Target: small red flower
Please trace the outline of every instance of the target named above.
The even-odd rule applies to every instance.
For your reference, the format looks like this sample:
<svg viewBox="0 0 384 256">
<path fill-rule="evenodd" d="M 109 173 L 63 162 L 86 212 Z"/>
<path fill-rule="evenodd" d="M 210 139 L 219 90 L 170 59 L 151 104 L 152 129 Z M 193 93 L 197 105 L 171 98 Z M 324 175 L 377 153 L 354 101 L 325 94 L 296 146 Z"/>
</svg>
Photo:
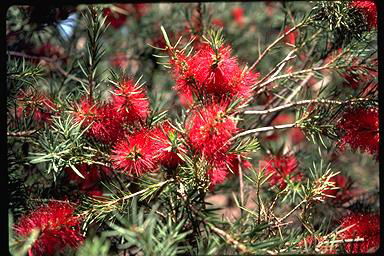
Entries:
<svg viewBox="0 0 384 256">
<path fill-rule="evenodd" d="M 299 34 L 298 30 L 295 30 L 285 36 L 284 41 L 286 43 L 288 43 L 292 45 L 295 45 L 296 38 L 300 35 Z M 284 33 L 286 33 L 293 28 L 289 27 L 287 27 L 284 29 Z"/>
<path fill-rule="evenodd" d="M 259 74 L 248 70 L 244 71 L 240 69 L 237 62 L 237 58 L 231 56 L 231 48 L 228 46 L 222 46 L 217 53 L 207 44 L 203 44 L 200 48 L 192 57 L 187 57 L 180 53 L 176 53 L 171 62 L 173 69 L 173 76 L 176 81 L 175 88 L 184 100 L 188 103 L 192 104 L 194 100 L 193 96 L 199 100 L 206 98 L 212 98 L 217 101 L 238 98 L 243 99 L 244 102 L 250 99 L 252 95 L 252 86 L 257 81 Z"/>
<path fill-rule="evenodd" d="M 295 128 L 290 129 L 289 134 L 291 140 L 294 145 L 298 144 L 304 140 L 305 139 L 305 135 L 304 134 L 300 128 L 297 127 Z"/>
<path fill-rule="evenodd" d="M 74 113 L 75 121 L 78 122 L 82 122 L 82 127 L 85 128 L 89 127 L 86 133 L 89 137 L 92 137 L 106 144 L 115 142 L 117 138 L 123 134 L 123 130 L 121 126 L 121 120 L 118 115 L 115 115 L 112 106 L 110 105 L 99 106 L 95 104 L 91 104 L 89 99 L 83 99 L 77 107 Z"/>
<path fill-rule="evenodd" d="M 287 184 L 286 180 L 289 178 L 292 181 L 301 181 L 302 177 L 301 173 L 296 172 L 297 166 L 297 161 L 294 155 L 285 155 L 281 156 L 268 156 L 263 160 L 259 161 L 259 170 L 265 170 L 266 176 L 272 174 L 269 180 L 270 187 L 277 185 L 281 191 L 285 188 Z"/>
<path fill-rule="evenodd" d="M 355 109 L 351 109 L 345 112 L 341 120 L 338 122 L 337 127 L 339 130 L 343 132 L 339 145 L 342 150 L 348 143 L 354 151 L 358 149 L 368 152 L 371 154 L 378 154 L 379 146 L 379 131 L 378 108 L 376 107 L 367 108 L 363 107 Z"/>
<path fill-rule="evenodd" d="M 350 2 L 350 5 L 354 8 L 358 9 L 365 17 L 369 27 L 370 28 L 374 27 L 377 28 L 377 12 L 376 5 L 374 1 L 355 1 L 357 0 Z"/>
<path fill-rule="evenodd" d="M 239 160 L 239 155 L 232 153 L 228 153 L 224 154 L 222 153 L 218 153 L 210 159 L 209 164 L 210 162 L 211 168 L 207 170 L 207 174 L 210 179 L 210 188 L 212 191 L 215 185 L 223 183 L 227 178 L 233 174 L 238 175 L 239 171 L 239 164 L 242 168 L 246 168 L 250 166 L 250 163 L 240 156 L 240 163 Z"/>
<path fill-rule="evenodd" d="M 192 112 L 191 116 L 187 121 L 187 125 L 186 125 L 191 145 L 202 154 L 209 158 L 210 157 L 219 152 L 226 152 L 230 146 L 229 139 L 238 131 L 235 120 L 226 113 L 226 104 L 211 104 L 211 105 L 198 109 Z"/>
<path fill-rule="evenodd" d="M 54 255 L 55 253 L 63 251 L 64 248 L 68 246 L 74 248 L 80 245 L 84 241 L 84 237 L 80 233 L 80 218 L 74 215 L 75 206 L 74 208 L 70 203 L 53 201 L 45 205 L 40 207 L 33 212 L 21 218 L 15 227 L 16 233 L 22 236 L 28 236 L 32 231 L 36 229 L 40 230 L 39 236 L 32 246 L 28 253 L 31 255 Z"/>
<path fill-rule="evenodd" d="M 155 159 L 156 153 L 156 144 L 152 138 L 154 132 L 146 128 L 144 128 L 139 131 L 137 131 L 126 138 L 118 141 L 113 151 L 113 155 L 111 156 L 112 162 L 113 167 L 121 170 L 130 175 L 134 174 L 138 175 L 155 170 L 157 166 L 157 160 Z"/>
<path fill-rule="evenodd" d="M 114 55 L 112 55 L 110 59 L 110 64 L 111 62 L 112 67 L 117 68 L 121 70 L 125 70 L 128 66 L 128 63 L 129 59 L 126 53 L 122 52 L 119 52 Z"/>
<path fill-rule="evenodd" d="M 116 29 L 121 27 L 125 22 L 127 18 L 127 15 L 116 11 L 112 11 L 112 9 L 110 8 L 105 8 L 103 11 L 104 15 L 107 16 L 107 20 L 110 24 L 112 27 L 116 28 Z M 117 4 L 116 7 L 120 8 L 126 11 L 130 10 L 129 5 L 127 4 Z"/>
<path fill-rule="evenodd" d="M 165 122 L 154 129 L 152 139 L 156 145 L 157 152 L 155 157 L 159 162 L 160 164 L 169 169 L 173 169 L 177 167 L 182 161 L 177 154 L 180 149 L 177 141 L 179 137 L 176 130 L 171 126 L 169 122 Z"/>
<path fill-rule="evenodd" d="M 99 184 L 103 174 L 108 175 L 112 170 L 106 167 L 95 165 L 88 165 L 84 163 L 77 166 L 76 167 L 80 173 L 84 176 L 84 179 L 78 175 L 70 168 L 66 168 L 63 170 L 67 173 L 68 180 L 78 185 L 80 191 L 89 195 L 102 195 L 102 190 Z"/>
<path fill-rule="evenodd" d="M 113 114 L 120 116 L 123 123 L 132 124 L 138 121 L 143 123 L 149 115 L 149 101 L 143 88 L 139 86 L 134 84 L 132 80 L 124 80 L 119 86 L 119 88 L 113 91 L 112 100 L 113 109 L 115 113 Z"/>
<path fill-rule="evenodd" d="M 244 24 L 244 9 L 241 7 L 234 7 L 231 12 L 233 18 L 238 25 L 241 26 Z"/>
<path fill-rule="evenodd" d="M 380 246 L 380 215 L 376 213 L 363 213 L 365 214 L 358 213 L 354 213 L 343 218 L 341 221 L 340 229 L 350 228 L 346 230 L 339 234 L 341 239 L 351 239 L 362 238 L 365 240 L 362 242 L 349 242 L 344 245 L 347 253 L 366 253 L 376 249 Z"/>
<path fill-rule="evenodd" d="M 212 20 L 212 24 L 220 27 L 224 27 L 224 22 L 220 19 L 216 18 Z"/>
</svg>

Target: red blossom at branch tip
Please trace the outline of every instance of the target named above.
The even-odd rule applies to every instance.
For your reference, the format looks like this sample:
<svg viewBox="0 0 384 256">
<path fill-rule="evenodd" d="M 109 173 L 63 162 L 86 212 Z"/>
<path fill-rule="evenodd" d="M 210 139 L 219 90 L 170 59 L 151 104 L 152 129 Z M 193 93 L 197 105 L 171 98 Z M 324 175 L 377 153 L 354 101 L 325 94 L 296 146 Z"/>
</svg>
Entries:
<svg viewBox="0 0 384 256">
<path fill-rule="evenodd" d="M 361 108 L 347 110 L 344 114 L 341 120 L 338 122 L 337 127 L 343 134 L 339 143 L 339 148 L 344 149 L 345 145 L 349 144 L 353 150 L 360 150 L 368 152 L 371 154 L 378 154 L 379 148 L 379 129 L 378 108 L 376 107 L 367 108 L 363 107 L 359 107 Z"/>
<path fill-rule="evenodd" d="M 116 115 L 120 116 L 123 122 L 127 124 L 132 124 L 138 121 L 143 123 L 149 115 L 149 101 L 143 88 L 134 84 L 133 80 L 125 80 L 119 84 L 119 88 L 113 91 L 112 100 L 113 109 Z"/>
<path fill-rule="evenodd" d="M 40 232 L 38 237 L 30 249 L 29 254 L 34 255 L 54 255 L 55 253 L 63 251 L 66 246 L 74 248 L 78 246 L 83 242 L 84 238 L 80 233 L 80 218 L 74 215 L 75 208 L 70 204 L 65 202 L 58 202 L 54 201 L 40 207 L 31 213 L 21 218 L 15 228 L 16 233 L 22 236 L 28 236 L 33 230 L 38 229 Z"/>
<path fill-rule="evenodd" d="M 352 7 L 358 9 L 365 17 L 370 30 L 373 27 L 377 29 L 377 10 L 376 5 L 374 1 L 357 1 L 355 0 L 350 3 L 350 4 Z"/>
<path fill-rule="evenodd" d="M 181 150 L 179 143 L 176 141 L 179 139 L 179 135 L 175 129 L 171 126 L 169 122 L 165 122 L 155 127 L 153 133 L 152 139 L 156 146 L 156 153 L 155 157 L 158 162 L 165 167 L 169 169 L 175 169 L 182 161 L 177 154 Z"/>
<path fill-rule="evenodd" d="M 239 130 L 236 127 L 236 123 L 234 119 L 226 113 L 226 104 L 211 104 L 211 105 L 198 109 L 194 110 L 191 115 L 186 124 L 189 140 L 192 146 L 203 155 L 208 158 L 219 152 L 226 152 L 231 144 L 226 142 Z"/>
<path fill-rule="evenodd" d="M 245 20 L 244 17 L 245 19 L 244 13 L 244 9 L 241 7 L 234 7 L 231 11 L 232 17 L 239 26 L 245 25 L 244 24 Z"/>
<path fill-rule="evenodd" d="M 272 186 L 277 185 L 281 191 L 285 188 L 287 184 L 286 180 L 289 179 L 294 182 L 297 181 L 301 181 L 302 177 L 301 173 L 296 173 L 297 165 L 297 161 L 294 155 L 284 155 L 280 156 L 268 156 L 263 160 L 259 161 L 259 170 L 265 170 L 266 176 L 273 174 L 269 179 L 269 184 L 272 188 Z"/>
<path fill-rule="evenodd" d="M 109 105 L 100 106 L 95 104 L 90 104 L 89 100 L 85 98 L 77 105 L 73 114 L 76 122 L 82 122 L 82 128 L 86 128 L 89 126 L 88 130 L 86 131 L 86 135 L 94 138 L 106 144 L 115 142 L 123 133 L 123 130 L 121 124 L 121 120 L 118 115 L 114 114 L 113 107 Z"/>
<path fill-rule="evenodd" d="M 157 167 L 157 160 L 155 159 L 156 151 L 156 145 L 152 138 L 154 132 L 146 128 L 144 128 L 139 131 L 127 136 L 127 138 L 122 139 L 118 141 L 113 150 L 113 153 L 111 157 L 113 168 L 119 169 L 123 171 L 129 175 L 133 175 L 133 174 L 138 176 L 144 173 L 152 171 Z"/>
<path fill-rule="evenodd" d="M 380 215 L 376 213 L 354 213 L 347 216 L 342 219 L 340 227 L 341 230 L 350 227 L 350 228 L 346 230 L 339 234 L 341 239 L 351 239 L 362 238 L 365 240 L 363 242 L 345 243 L 344 246 L 347 253 L 366 253 L 377 249 L 380 245 Z"/>
</svg>

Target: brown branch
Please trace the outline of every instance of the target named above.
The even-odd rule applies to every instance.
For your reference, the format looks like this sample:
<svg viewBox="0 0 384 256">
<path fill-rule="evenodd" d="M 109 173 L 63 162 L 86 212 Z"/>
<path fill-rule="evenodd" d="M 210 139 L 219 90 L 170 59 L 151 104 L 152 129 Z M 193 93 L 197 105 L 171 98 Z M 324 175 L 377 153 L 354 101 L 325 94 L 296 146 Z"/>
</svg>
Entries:
<svg viewBox="0 0 384 256">
<path fill-rule="evenodd" d="M 7 132 L 7 136 L 18 137 L 29 137 L 36 133 L 38 131 L 36 130 L 31 130 L 29 131 L 10 132 Z"/>
</svg>

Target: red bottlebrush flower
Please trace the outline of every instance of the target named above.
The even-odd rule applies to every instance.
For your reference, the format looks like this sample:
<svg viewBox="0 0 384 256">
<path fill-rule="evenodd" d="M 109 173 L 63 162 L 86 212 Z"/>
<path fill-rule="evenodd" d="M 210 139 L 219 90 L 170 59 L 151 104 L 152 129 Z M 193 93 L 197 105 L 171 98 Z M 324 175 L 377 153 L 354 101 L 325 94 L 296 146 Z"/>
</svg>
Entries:
<svg viewBox="0 0 384 256">
<path fill-rule="evenodd" d="M 298 144 L 304 140 L 305 139 L 305 135 L 304 134 L 300 128 L 296 127 L 297 128 L 291 128 L 289 132 L 289 135 L 291 140 L 293 144 Z"/>
<path fill-rule="evenodd" d="M 244 71 L 239 68 L 236 58 L 230 56 L 231 52 L 231 48 L 227 46 L 223 46 L 219 49 L 217 55 L 214 51 L 208 44 L 204 44 L 200 48 L 192 57 L 187 57 L 180 53 L 176 53 L 171 62 L 173 69 L 173 76 L 176 81 L 175 88 L 184 100 L 188 103 L 193 103 L 193 94 L 200 99 L 209 98 L 220 101 L 230 99 L 236 97 L 246 101 L 252 96 L 252 86 L 259 77 L 259 73 L 254 73 L 248 70 Z"/>
<path fill-rule="evenodd" d="M 51 202 L 46 205 L 40 207 L 33 212 L 21 218 L 15 227 L 16 233 L 23 236 L 28 236 L 35 228 L 40 230 L 39 236 L 31 248 L 29 252 L 32 255 L 53 255 L 58 252 L 61 252 L 64 248 L 68 246 L 73 248 L 78 246 L 83 242 L 84 238 L 80 233 L 80 221 L 79 217 L 73 215 L 75 208 L 67 202 Z"/>
<path fill-rule="evenodd" d="M 113 162 L 113 168 L 120 169 L 130 175 L 133 174 L 140 175 L 147 172 L 153 171 L 157 166 L 157 160 L 155 159 L 156 151 L 156 142 L 152 139 L 153 135 L 153 132 L 146 128 L 141 129 L 143 130 L 138 131 L 133 134 L 128 136 L 126 139 L 120 140 L 114 148 L 111 158 Z"/>
<path fill-rule="evenodd" d="M 278 185 L 279 189 L 281 190 L 285 189 L 286 185 L 287 185 L 286 181 L 288 178 L 292 181 L 301 181 L 302 175 L 294 171 L 297 169 L 297 161 L 294 155 L 285 155 L 283 156 L 269 156 L 263 160 L 259 162 L 259 166 L 260 170 L 265 170 L 266 176 L 272 174 L 269 180 L 270 186 Z"/>
<path fill-rule="evenodd" d="M 290 43 L 288 44 L 294 45 L 297 37 L 299 36 L 299 34 L 298 30 L 295 30 L 285 36 L 284 41 L 286 43 Z M 286 27 L 284 30 L 284 33 L 286 33 L 293 28 L 289 27 Z"/>
<path fill-rule="evenodd" d="M 192 112 L 191 117 L 187 121 L 187 125 L 186 125 L 191 145 L 208 158 L 219 152 L 226 152 L 231 144 L 226 142 L 237 132 L 236 123 L 231 116 L 226 115 L 226 105 L 212 104 L 210 105 L 196 110 Z"/>
<path fill-rule="evenodd" d="M 339 234 L 341 239 L 351 239 L 362 238 L 365 240 L 361 242 L 349 242 L 343 245 L 348 253 L 364 253 L 371 252 L 376 249 L 380 246 L 380 215 L 376 213 L 368 213 L 362 214 L 360 213 L 356 214 L 357 213 L 346 216 L 342 219 L 340 227 L 342 229 L 353 226 Z"/>
<path fill-rule="evenodd" d="M 229 154 L 217 153 L 219 154 L 214 155 L 210 161 L 211 168 L 207 170 L 207 174 L 210 179 L 210 188 L 212 191 L 215 185 L 223 183 L 225 179 L 233 174 L 238 175 L 239 171 L 239 164 L 244 168 L 248 168 L 245 166 L 249 166 L 250 163 L 241 157 L 239 162 L 239 155 L 231 153 Z"/>
<path fill-rule="evenodd" d="M 146 14 L 149 10 L 151 6 L 150 4 L 143 3 L 139 3 L 137 4 L 133 4 L 133 8 L 134 8 L 136 14 L 136 18 L 139 19 Z"/>
<path fill-rule="evenodd" d="M 377 12 L 376 5 L 374 1 L 352 1 L 350 4 L 352 7 L 358 9 L 365 17 L 370 30 L 373 27 L 377 28 Z"/>
<path fill-rule="evenodd" d="M 104 15 L 107 16 L 107 20 L 110 24 L 112 27 L 116 28 L 116 29 L 121 27 L 125 22 L 127 18 L 127 15 L 119 12 L 114 11 L 113 12 L 111 8 L 105 8 L 103 11 Z M 126 11 L 130 9 L 128 4 L 118 4 L 115 6 Z"/>
<path fill-rule="evenodd" d="M 275 118 L 274 118 L 271 124 L 273 125 L 277 125 L 286 124 L 294 122 L 294 117 L 290 114 L 280 114 Z"/>
<path fill-rule="evenodd" d="M 132 124 L 136 122 L 136 121 L 143 122 L 145 121 L 149 114 L 149 101 L 143 88 L 134 84 L 132 80 L 125 80 L 120 84 L 120 88 L 114 90 L 112 97 L 112 103 L 114 111 L 122 118 L 122 122 L 128 124 Z"/>
<path fill-rule="evenodd" d="M 70 168 L 66 168 L 64 169 L 67 175 L 69 181 L 76 183 L 78 186 L 80 191 L 89 195 L 96 195 L 94 194 L 102 195 L 102 190 L 99 186 L 99 182 L 102 178 L 102 173 L 108 176 L 111 171 L 110 169 L 102 166 L 94 165 L 88 165 L 84 163 L 76 167 L 79 171 L 85 178 L 82 178 L 78 175 Z"/>
<path fill-rule="evenodd" d="M 113 109 L 111 105 L 99 106 L 91 104 L 88 99 L 83 99 L 77 107 L 74 113 L 75 121 L 80 122 L 82 121 L 82 127 L 85 128 L 91 125 L 87 131 L 86 134 L 91 137 L 97 139 L 106 144 L 115 142 L 118 137 L 122 135 L 123 131 L 121 125 L 121 121 L 118 115 L 113 115 Z"/>
<path fill-rule="evenodd" d="M 152 139 L 156 145 L 157 151 L 155 158 L 159 161 L 160 164 L 169 169 L 175 169 L 182 161 L 178 155 L 179 149 L 177 143 L 178 135 L 176 130 L 172 128 L 169 122 L 165 122 L 154 129 Z"/>
<path fill-rule="evenodd" d="M 344 202 L 344 201 L 349 199 L 351 193 L 349 189 L 351 185 L 351 181 L 344 176 L 340 174 L 334 176 L 329 179 L 330 182 L 334 182 L 335 186 L 335 187 L 339 187 L 339 189 L 328 189 L 322 192 L 326 195 L 330 195 L 333 196 L 334 200 L 338 201 L 339 202 Z M 330 197 L 326 197 L 324 198 L 328 198 Z"/>
<path fill-rule="evenodd" d="M 339 146 L 342 150 L 348 143 L 354 151 L 358 149 L 368 152 L 371 154 L 378 154 L 379 146 L 379 131 L 378 108 L 374 107 L 368 108 L 361 107 L 356 109 L 351 109 L 345 112 L 341 120 L 338 122 L 337 127 L 339 130 L 344 132 L 342 135 Z"/>
<path fill-rule="evenodd" d="M 233 18 L 238 25 L 241 26 L 244 24 L 244 9 L 241 7 L 236 7 L 232 9 L 231 13 Z"/>
<path fill-rule="evenodd" d="M 224 27 L 224 22 L 220 19 L 217 18 L 212 20 L 212 24 L 220 27 Z"/>
<path fill-rule="evenodd" d="M 37 49 L 36 55 L 44 57 L 53 58 L 60 58 L 64 56 L 64 52 L 65 52 L 64 48 L 58 45 L 53 45 L 49 43 L 45 43 Z"/>
</svg>

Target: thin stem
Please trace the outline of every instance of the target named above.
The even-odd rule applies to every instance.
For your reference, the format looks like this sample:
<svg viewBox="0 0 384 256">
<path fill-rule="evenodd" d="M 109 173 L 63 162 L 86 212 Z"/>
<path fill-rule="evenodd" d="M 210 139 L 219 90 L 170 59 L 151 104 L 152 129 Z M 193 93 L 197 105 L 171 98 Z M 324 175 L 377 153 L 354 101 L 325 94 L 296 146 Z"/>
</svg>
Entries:
<svg viewBox="0 0 384 256">
<path fill-rule="evenodd" d="M 262 127 L 249 130 L 242 132 L 231 138 L 229 141 L 232 141 L 239 137 L 255 133 L 267 131 L 273 130 L 280 129 L 292 128 L 296 126 L 296 123 L 292 123 L 290 124 L 278 125 L 274 126 Z"/>
<path fill-rule="evenodd" d="M 259 63 L 273 47 L 277 44 L 289 34 L 305 24 L 305 22 L 303 21 L 301 22 L 289 30 L 285 32 L 272 43 L 268 46 L 253 64 L 250 68 L 249 70 L 251 70 L 256 67 L 255 66 L 259 64 Z"/>
<path fill-rule="evenodd" d="M 20 137 L 27 137 L 31 136 L 37 132 L 37 130 L 30 130 L 28 131 L 12 132 L 7 132 L 7 136 Z"/>
<path fill-rule="evenodd" d="M 321 104 L 332 104 L 336 105 L 351 104 L 355 104 L 359 102 L 366 101 L 372 101 L 372 99 L 364 98 L 356 98 L 358 99 L 354 99 L 343 101 L 331 100 L 323 99 L 319 99 L 303 100 L 286 104 L 286 105 L 279 106 L 277 107 L 264 110 L 250 110 L 244 111 L 244 114 L 250 114 L 261 115 L 279 111 L 293 107 L 310 104 L 312 103 Z"/>
</svg>

